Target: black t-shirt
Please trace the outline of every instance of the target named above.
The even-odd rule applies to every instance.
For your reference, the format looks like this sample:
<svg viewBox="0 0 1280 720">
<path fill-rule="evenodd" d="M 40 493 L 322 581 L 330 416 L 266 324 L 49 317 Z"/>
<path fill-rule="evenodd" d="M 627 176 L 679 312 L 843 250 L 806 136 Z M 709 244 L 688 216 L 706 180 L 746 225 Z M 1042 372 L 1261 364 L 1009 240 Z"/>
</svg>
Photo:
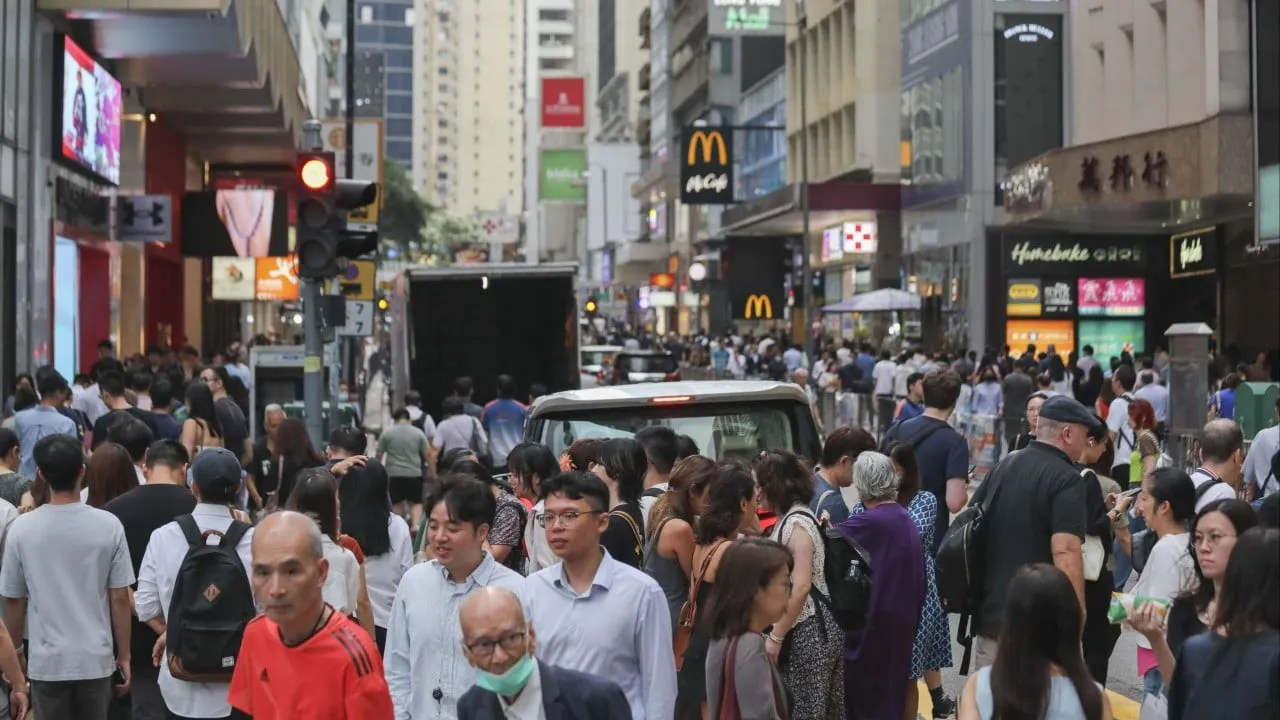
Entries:
<svg viewBox="0 0 1280 720">
<path fill-rule="evenodd" d="M 108 430 L 118 417 L 127 414 L 142 421 L 151 429 L 154 437 L 160 437 L 160 432 L 154 414 L 131 407 L 123 410 L 113 410 L 100 417 L 93 426 L 91 448 L 95 449 L 107 440 Z"/>
<path fill-rule="evenodd" d="M 153 532 L 178 517 L 192 513 L 197 502 L 189 489 L 176 485 L 162 484 L 141 485 L 108 502 L 103 508 L 117 517 L 123 526 L 135 576 L 139 571 L 145 552 Z M 158 635 L 135 617 L 133 621 L 132 638 L 132 656 L 148 662 Z"/>
<path fill-rule="evenodd" d="M 609 514 L 609 524 L 601 539 L 601 544 L 615 560 L 639 569 L 642 564 L 644 528 L 643 514 L 638 503 L 625 503 L 614 508 Z M 632 520 L 634 525 L 627 521 L 627 516 Z"/>
<path fill-rule="evenodd" d="M 927 551 L 935 556 L 949 523 L 951 514 L 947 511 L 946 486 L 948 479 L 968 479 L 969 449 L 966 439 L 944 422 L 930 417 L 921 416 L 898 423 L 895 430 L 886 433 L 888 441 L 910 442 L 925 432 L 932 432 L 914 447 L 920 477 L 921 489 L 935 495 L 939 509 L 935 516 L 934 543 Z"/>
<path fill-rule="evenodd" d="M 989 474 L 973 497 L 973 502 L 982 502 L 997 485 L 1001 488 L 998 500 L 988 516 L 989 533 L 983 568 L 983 597 L 975 628 L 977 635 L 996 639 L 1000 629 L 1006 589 L 1016 571 L 1023 565 L 1037 563 L 1052 563 L 1051 536 L 1055 534 L 1071 534 L 1083 539 L 1086 528 L 1086 481 L 1063 452 L 1043 442 L 1034 442 L 1026 449 L 1009 455 Z"/>
<path fill-rule="evenodd" d="M 267 494 L 276 490 L 279 483 L 279 471 L 276 459 L 268 449 L 266 440 L 264 439 L 253 446 L 250 462 L 245 467 L 246 472 L 254 478 L 255 486 L 259 494 L 265 498 Z"/>
<path fill-rule="evenodd" d="M 215 413 L 222 430 L 223 443 L 225 448 L 232 451 L 238 458 L 242 457 L 245 451 L 245 443 L 248 436 L 248 429 L 246 419 L 239 406 L 228 396 L 215 401 Z"/>
</svg>

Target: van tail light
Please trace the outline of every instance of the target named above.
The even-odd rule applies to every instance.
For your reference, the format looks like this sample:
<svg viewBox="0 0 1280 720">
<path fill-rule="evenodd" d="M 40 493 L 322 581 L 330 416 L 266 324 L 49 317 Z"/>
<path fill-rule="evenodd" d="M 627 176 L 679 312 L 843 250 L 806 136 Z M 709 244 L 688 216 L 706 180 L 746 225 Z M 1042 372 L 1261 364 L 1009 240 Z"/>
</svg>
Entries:
<svg viewBox="0 0 1280 720">
<path fill-rule="evenodd" d="M 664 396 L 654 397 L 649 401 L 653 404 L 681 404 L 690 402 L 693 398 L 687 395 L 683 395 L 681 396 Z"/>
<path fill-rule="evenodd" d="M 681 378 L 681 370 L 677 367 L 676 369 L 666 375 L 665 378 L 666 381 L 679 381 Z"/>
</svg>

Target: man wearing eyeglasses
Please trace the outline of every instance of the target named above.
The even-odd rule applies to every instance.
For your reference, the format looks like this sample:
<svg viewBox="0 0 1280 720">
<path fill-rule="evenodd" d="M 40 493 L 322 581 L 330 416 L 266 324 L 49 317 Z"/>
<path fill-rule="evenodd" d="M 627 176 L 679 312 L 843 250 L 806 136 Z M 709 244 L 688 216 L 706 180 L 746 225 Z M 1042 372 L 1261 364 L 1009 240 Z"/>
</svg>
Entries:
<svg viewBox="0 0 1280 720">
<path fill-rule="evenodd" d="M 590 675 L 546 664 L 535 659 L 536 637 L 534 629 L 526 620 L 518 597 L 507 589 L 490 587 L 477 590 L 462 604 L 460 619 L 464 654 L 476 671 L 477 683 L 458 702 L 458 720 L 561 718 L 565 720 L 593 720 L 597 718 L 631 720 L 632 715 L 625 696 L 616 684 Z"/>
<path fill-rule="evenodd" d="M 457 720 L 459 699 L 476 681 L 476 672 L 466 656 L 459 616 L 465 598 L 483 588 L 503 588 L 516 593 L 523 593 L 525 578 L 500 564 L 483 548 L 496 513 L 496 499 L 488 486 L 470 477 L 446 476 L 433 486 L 423 505 L 428 521 L 425 534 L 434 559 L 410 568 L 401 580 L 393 600 L 384 657 L 385 670 L 397 720 Z"/>
</svg>

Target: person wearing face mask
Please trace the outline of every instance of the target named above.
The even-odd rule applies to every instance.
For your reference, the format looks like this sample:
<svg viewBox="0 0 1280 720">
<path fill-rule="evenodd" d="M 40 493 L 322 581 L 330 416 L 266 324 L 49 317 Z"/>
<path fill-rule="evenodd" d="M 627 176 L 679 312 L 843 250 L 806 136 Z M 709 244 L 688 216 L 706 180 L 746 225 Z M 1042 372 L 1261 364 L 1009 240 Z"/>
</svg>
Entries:
<svg viewBox="0 0 1280 720">
<path fill-rule="evenodd" d="M 459 614 L 463 654 L 475 670 L 476 684 L 458 700 L 458 720 L 495 720 L 499 718 L 523 719 L 545 717 L 566 720 L 591 720 L 602 718 L 629 720 L 633 717 L 625 695 L 616 684 L 587 674 L 551 665 L 535 659 L 536 637 L 534 628 L 527 622 L 519 598 L 510 590 L 499 587 L 484 587 L 476 590 L 463 601 Z"/>
</svg>

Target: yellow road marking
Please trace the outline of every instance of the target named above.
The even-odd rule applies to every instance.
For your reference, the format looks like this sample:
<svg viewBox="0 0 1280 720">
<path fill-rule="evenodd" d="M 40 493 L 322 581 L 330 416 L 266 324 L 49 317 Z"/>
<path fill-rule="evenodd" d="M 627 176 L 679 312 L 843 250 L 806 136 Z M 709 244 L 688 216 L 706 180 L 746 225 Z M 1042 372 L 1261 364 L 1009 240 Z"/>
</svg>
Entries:
<svg viewBox="0 0 1280 720">
<path fill-rule="evenodd" d="M 1108 689 L 1106 693 L 1110 701 L 1114 720 L 1138 720 L 1140 707 L 1138 702 L 1118 694 Z M 932 718 L 932 703 L 927 687 L 923 681 L 918 681 L 918 689 L 919 701 L 918 714 L 925 718 Z"/>
</svg>

